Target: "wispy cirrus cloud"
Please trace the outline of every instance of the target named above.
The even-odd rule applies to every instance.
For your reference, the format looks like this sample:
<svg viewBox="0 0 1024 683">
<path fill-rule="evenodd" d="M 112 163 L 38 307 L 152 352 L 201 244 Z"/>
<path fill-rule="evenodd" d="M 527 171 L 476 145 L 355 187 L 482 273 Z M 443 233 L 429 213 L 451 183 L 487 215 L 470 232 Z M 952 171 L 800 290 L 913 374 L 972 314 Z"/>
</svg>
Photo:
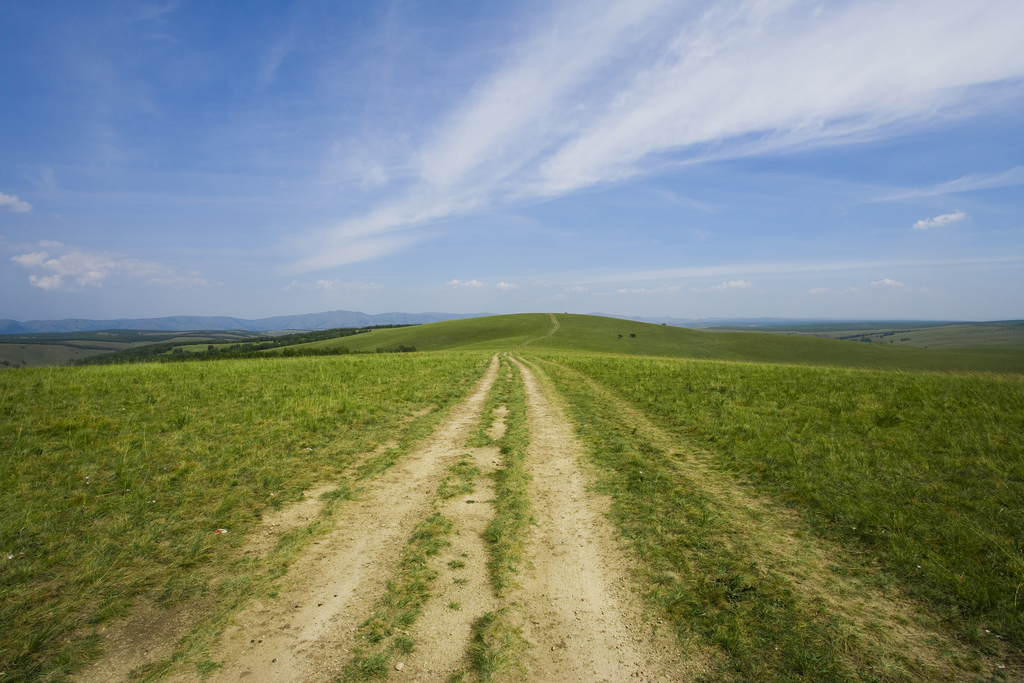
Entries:
<svg viewBox="0 0 1024 683">
<path fill-rule="evenodd" d="M 29 277 L 29 282 L 34 286 L 47 291 L 75 291 L 90 287 L 99 287 L 112 279 L 129 279 L 157 285 L 206 286 L 211 284 L 196 272 L 182 272 L 166 264 L 130 258 L 104 252 L 87 252 L 55 242 L 43 240 L 39 244 L 50 251 L 40 250 L 15 256 L 10 259 L 13 263 L 33 272 Z M 51 253 L 56 250 L 61 253 Z"/>
<path fill-rule="evenodd" d="M 12 211 L 20 213 L 24 212 L 28 212 L 32 210 L 32 205 L 27 202 L 20 200 L 17 196 L 0 193 L 0 208 L 6 208 Z"/>
<path fill-rule="evenodd" d="M 740 263 L 633 271 L 611 272 L 586 276 L 576 273 L 563 275 L 564 281 L 585 282 L 589 284 L 606 283 L 618 283 L 655 280 L 733 276 L 740 278 L 752 275 L 781 275 L 797 273 L 831 273 L 848 271 L 875 270 L 883 268 L 913 268 L 943 266 L 978 266 L 1008 264 L 1024 261 L 1024 254 L 1007 254 L 1002 256 L 989 257 L 921 259 L 886 259 L 855 261 L 781 262 Z"/>
<path fill-rule="evenodd" d="M 320 236 L 315 254 L 297 264 L 297 269 L 312 270 L 381 255 L 409 243 L 397 234 L 425 224 L 486 209 L 497 204 L 552 198 L 590 187 L 659 172 L 669 166 L 805 146 L 834 144 L 893 134 L 935 118 L 962 116 L 969 106 L 983 107 L 989 92 L 1019 92 L 1024 65 L 1017 27 L 1024 24 L 1024 4 L 1013 2 L 867 2 L 827 5 L 811 1 L 674 3 L 667 0 L 606 0 L 586 3 L 564 2 L 547 16 L 495 72 L 482 76 L 466 96 L 433 127 L 434 134 L 413 150 L 406 166 L 409 176 L 390 195 L 386 186 L 377 208 L 347 219 Z"/>
<path fill-rule="evenodd" d="M 876 201 L 883 201 L 944 195 L 949 194 L 1024 185 L 1024 166 L 1017 166 L 1004 172 L 985 174 L 970 174 L 954 180 L 926 188 L 903 190 L 887 195 Z"/>
<path fill-rule="evenodd" d="M 966 213 L 957 210 L 955 212 L 917 221 L 912 227 L 913 230 L 926 230 L 947 225 L 961 220 L 967 217 Z"/>
</svg>

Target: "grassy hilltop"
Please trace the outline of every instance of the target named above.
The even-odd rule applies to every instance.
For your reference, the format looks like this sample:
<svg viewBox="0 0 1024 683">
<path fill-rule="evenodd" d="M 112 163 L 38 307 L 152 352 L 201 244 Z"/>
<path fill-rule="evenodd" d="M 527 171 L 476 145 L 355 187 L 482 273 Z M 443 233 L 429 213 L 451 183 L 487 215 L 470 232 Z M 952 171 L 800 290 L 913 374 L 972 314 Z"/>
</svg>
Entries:
<svg viewBox="0 0 1024 683">
<path fill-rule="evenodd" d="M 401 346 L 414 347 L 419 351 L 460 350 L 504 350 L 521 348 L 621 354 L 716 360 L 910 370 L 994 372 L 1024 373 L 1024 348 L 928 349 L 886 344 L 867 344 L 843 340 L 749 332 L 711 332 L 588 315 L 555 314 L 559 329 L 552 335 L 553 322 L 550 314 L 518 314 L 433 323 L 419 326 L 374 331 L 361 335 L 297 346 L 296 348 L 328 348 L 343 346 L 353 351 L 372 352 L 379 348 L 387 350 Z"/>
</svg>

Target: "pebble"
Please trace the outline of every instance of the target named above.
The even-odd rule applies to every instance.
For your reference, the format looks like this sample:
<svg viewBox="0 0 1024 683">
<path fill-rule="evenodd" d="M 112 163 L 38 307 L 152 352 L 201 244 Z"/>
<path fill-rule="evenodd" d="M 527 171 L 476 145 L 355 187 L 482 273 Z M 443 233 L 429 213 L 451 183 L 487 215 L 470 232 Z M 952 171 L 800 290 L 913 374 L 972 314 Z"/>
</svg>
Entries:
<svg viewBox="0 0 1024 683">
<path fill-rule="evenodd" d="M 402 671 L 404 668 L 404 662 L 400 662 L 395 665 L 395 669 L 398 671 Z"/>
</svg>

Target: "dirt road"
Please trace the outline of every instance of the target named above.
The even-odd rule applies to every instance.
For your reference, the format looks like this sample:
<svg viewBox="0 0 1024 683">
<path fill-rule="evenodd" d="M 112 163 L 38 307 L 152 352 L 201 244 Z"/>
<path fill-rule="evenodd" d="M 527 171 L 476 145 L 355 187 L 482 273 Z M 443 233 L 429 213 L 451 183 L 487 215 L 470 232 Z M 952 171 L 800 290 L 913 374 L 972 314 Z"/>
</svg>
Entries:
<svg viewBox="0 0 1024 683">
<path fill-rule="evenodd" d="M 527 367 L 519 365 L 526 388 L 531 443 L 527 457 L 533 482 L 530 491 L 537 524 L 528 541 L 529 568 L 520 574 L 518 587 L 499 600 L 488 581 L 485 530 L 493 517 L 491 473 L 502 463 L 498 447 L 468 448 L 467 443 L 481 419 L 482 408 L 499 369 L 497 356 L 469 397 L 443 420 L 434 434 L 335 513 L 336 527 L 316 542 L 290 569 L 278 598 L 254 602 L 237 612 L 218 639 L 213 658 L 218 666 L 204 678 L 194 669 L 179 670 L 165 679 L 181 683 L 204 680 L 216 683 L 243 680 L 278 682 L 336 681 L 359 645 L 355 637 L 396 574 L 400 558 L 415 525 L 437 511 L 454 524 L 450 546 L 429 561 L 435 576 L 429 602 L 406 632 L 415 644 L 412 653 L 388 664 L 391 674 L 404 680 L 445 681 L 458 671 L 467 671 L 474 626 L 483 615 L 508 606 L 530 646 L 521 663 L 534 681 L 677 680 L 672 663 L 678 657 L 669 639 L 659 636 L 631 587 L 630 562 L 617 545 L 613 530 L 603 514 L 609 502 L 589 491 L 573 429 Z M 150 606 L 108 633 L 108 653 L 76 679 L 81 682 L 127 680 L 133 670 L 167 656 L 187 625 L 156 630 L 150 639 L 139 635 L 158 612 Z M 312 496 L 266 520 L 267 531 L 252 538 L 249 552 L 268 553 L 274 527 L 317 517 L 319 498 Z M 441 499 L 437 491 L 450 466 L 461 458 L 480 470 L 469 491 Z M 506 407 L 499 405 L 490 435 L 499 438 Z"/>
<path fill-rule="evenodd" d="M 518 363 L 526 385 L 531 441 L 528 464 L 532 478 L 531 497 L 537 522 L 529 547 L 530 570 L 523 577 L 521 590 L 513 596 L 526 615 L 524 632 L 532 646 L 527 663 L 531 681 L 570 681 L 681 680 L 671 639 L 655 633 L 655 625 L 645 618 L 640 598 L 633 592 L 628 558 L 618 547 L 611 525 L 603 515 L 610 502 L 588 490 L 587 474 L 581 469 L 582 453 L 568 421 L 525 364 Z"/>
</svg>

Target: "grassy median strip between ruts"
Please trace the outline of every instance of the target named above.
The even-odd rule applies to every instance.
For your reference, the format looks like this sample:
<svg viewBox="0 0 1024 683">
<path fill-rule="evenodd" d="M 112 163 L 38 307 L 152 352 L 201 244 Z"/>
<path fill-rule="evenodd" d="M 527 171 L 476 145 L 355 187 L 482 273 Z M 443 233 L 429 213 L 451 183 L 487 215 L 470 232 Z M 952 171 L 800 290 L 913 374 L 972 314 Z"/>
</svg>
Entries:
<svg viewBox="0 0 1024 683">
<path fill-rule="evenodd" d="M 395 354 L 349 357 L 45 369 L 0 373 L 0 528 L 0 590 L 4 596 L 0 608 L 0 667 L 7 681 L 57 680 L 96 656 L 101 643 L 94 627 L 127 611 L 136 596 L 151 595 L 164 604 L 204 597 L 220 609 L 271 587 L 294 548 L 259 561 L 235 560 L 235 551 L 258 524 L 261 513 L 299 499 L 313 483 L 341 480 L 365 452 L 397 433 L 402 434 L 399 452 L 433 429 L 445 409 L 462 398 L 489 363 L 486 354 L 455 353 L 431 355 Z M 281 543 L 303 545 L 302 535 Z"/>
<path fill-rule="evenodd" d="M 524 466 L 529 439 L 524 386 L 518 367 L 506 356 L 502 356 L 499 374 L 486 403 L 480 428 L 471 443 L 476 446 L 498 444 L 502 458 L 501 466 L 494 472 L 495 486 L 495 516 L 485 532 L 490 557 L 488 563 L 492 589 L 499 600 L 515 583 L 515 575 L 524 562 L 526 535 L 530 525 L 534 523 L 528 492 L 529 477 Z M 473 638 L 469 648 L 469 662 L 467 667 L 451 676 L 452 683 L 515 681 L 525 680 L 526 670 L 522 661 L 528 645 L 522 635 L 521 615 L 512 605 L 505 605 L 495 611 L 483 614 L 473 625 Z M 500 406 L 506 407 L 504 435 L 495 441 L 485 434 L 493 422 L 494 410 Z"/>
<path fill-rule="evenodd" d="M 755 542 L 721 505 L 721 500 L 708 494 L 701 479 L 686 471 L 686 454 L 668 452 L 648 441 L 628 419 L 580 373 L 589 369 L 588 361 L 599 364 L 607 359 L 576 356 L 576 371 L 562 357 L 547 356 L 540 367 L 552 377 L 596 466 L 598 490 L 613 497 L 612 517 L 641 560 L 641 579 L 648 587 L 646 598 L 671 622 L 682 640 L 708 642 L 721 648 L 720 677 L 727 679 L 844 681 L 903 680 L 953 678 L 957 662 L 950 652 L 944 661 L 923 661 L 899 648 L 889 648 L 870 631 L 878 625 L 856 623 L 843 613 L 832 610 L 827 602 L 805 595 L 798 584 L 764 563 Z M 619 382 L 632 376 L 620 368 Z"/>
<path fill-rule="evenodd" d="M 472 456 L 466 453 L 448 468 L 448 472 L 437 488 L 432 503 L 435 511 L 416 526 L 401 557 L 396 576 L 387 583 L 385 594 L 375 604 L 373 613 L 360 627 L 355 636 L 357 643 L 353 657 L 345 667 L 338 681 L 356 681 L 385 679 L 389 676 L 391 662 L 396 657 L 413 653 L 415 644 L 407 631 L 421 615 L 424 606 L 431 596 L 431 586 L 439 574 L 428 566 L 428 560 L 450 545 L 450 535 L 458 532 L 453 523 L 436 508 L 454 496 L 472 493 L 481 470 L 474 464 Z M 449 607 L 458 609 L 458 603 L 453 603 Z"/>
<path fill-rule="evenodd" d="M 488 565 L 494 590 L 499 597 L 515 583 L 514 575 L 523 564 L 527 529 L 534 521 L 531 511 L 528 488 L 530 477 L 524 466 L 529 442 L 529 429 L 526 412 L 525 389 L 518 367 L 505 359 L 496 394 L 500 405 L 505 405 L 508 411 L 505 419 L 506 433 L 497 441 L 502 457 L 501 467 L 495 472 L 495 515 L 485 534 L 491 555 Z"/>
</svg>

